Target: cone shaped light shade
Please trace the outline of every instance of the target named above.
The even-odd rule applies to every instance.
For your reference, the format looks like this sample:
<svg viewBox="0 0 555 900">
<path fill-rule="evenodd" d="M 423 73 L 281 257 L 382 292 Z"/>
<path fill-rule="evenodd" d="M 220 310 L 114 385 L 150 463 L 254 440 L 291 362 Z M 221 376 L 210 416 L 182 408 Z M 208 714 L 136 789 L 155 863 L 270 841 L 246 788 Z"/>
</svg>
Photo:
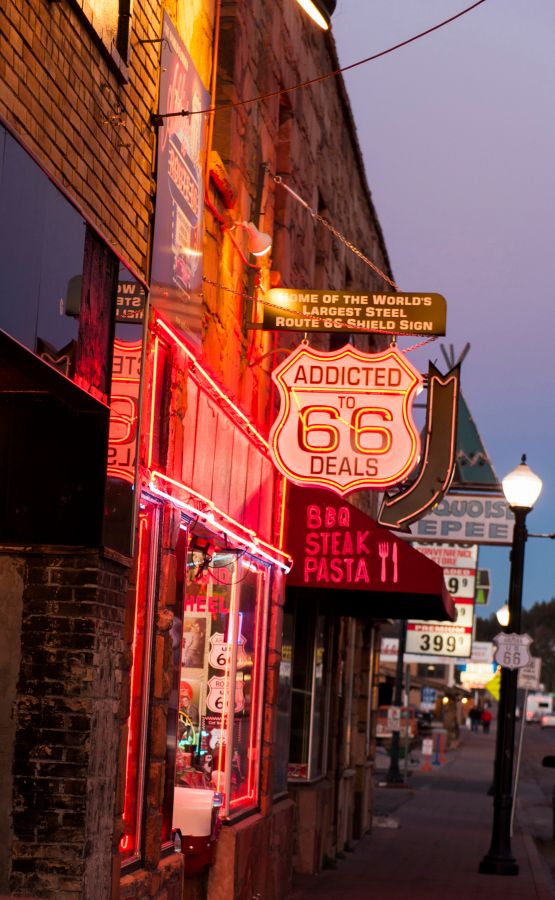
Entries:
<svg viewBox="0 0 555 900">
<path fill-rule="evenodd" d="M 318 26 L 325 30 L 329 28 L 331 16 L 335 10 L 336 0 L 296 0 L 299 4 Z"/>
<path fill-rule="evenodd" d="M 236 223 L 246 230 L 248 237 L 248 246 L 249 252 L 256 256 L 262 256 L 266 254 L 271 250 L 272 242 L 271 236 L 266 233 L 262 232 L 251 222 Z"/>
</svg>

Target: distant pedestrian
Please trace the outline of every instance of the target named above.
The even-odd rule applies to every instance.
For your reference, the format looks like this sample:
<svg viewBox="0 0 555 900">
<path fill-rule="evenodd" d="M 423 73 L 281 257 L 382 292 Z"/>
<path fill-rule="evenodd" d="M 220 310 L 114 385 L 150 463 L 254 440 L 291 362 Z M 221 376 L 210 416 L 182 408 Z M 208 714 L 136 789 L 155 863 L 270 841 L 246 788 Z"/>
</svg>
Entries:
<svg viewBox="0 0 555 900">
<path fill-rule="evenodd" d="M 482 712 L 481 717 L 482 728 L 484 733 L 489 733 L 491 721 L 492 721 L 493 717 L 492 713 L 490 709 L 486 707 Z"/>
<path fill-rule="evenodd" d="M 470 723 L 470 727 L 472 732 L 477 732 L 482 715 L 482 709 L 478 706 L 473 706 L 469 713 Z"/>
</svg>

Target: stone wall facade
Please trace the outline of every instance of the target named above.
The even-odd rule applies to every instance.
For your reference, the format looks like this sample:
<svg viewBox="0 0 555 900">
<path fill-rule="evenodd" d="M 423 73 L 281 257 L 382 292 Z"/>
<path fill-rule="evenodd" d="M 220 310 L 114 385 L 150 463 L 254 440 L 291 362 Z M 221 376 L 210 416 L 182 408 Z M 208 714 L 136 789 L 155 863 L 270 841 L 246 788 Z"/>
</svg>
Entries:
<svg viewBox="0 0 555 900">
<path fill-rule="evenodd" d="M 12 653 L 12 660 L 20 660 L 17 685 L 11 682 L 14 742 L 12 786 L 5 784 L 2 809 L 11 809 L 10 786 L 13 790 L 13 811 L 11 823 L 3 823 L 11 848 L 11 875 L 8 886 L 15 892 L 39 896 L 55 896 L 65 900 L 103 900 L 111 894 L 114 829 L 114 805 L 118 760 L 117 712 L 120 707 L 125 667 L 124 642 L 124 604 L 127 568 L 121 562 L 96 552 L 78 552 L 73 549 L 56 547 L 16 553 L 2 547 L 0 559 L 9 590 L 2 598 L 18 597 L 21 617 L 20 654 Z M 3 615 L 13 616 L 3 601 Z"/>
</svg>

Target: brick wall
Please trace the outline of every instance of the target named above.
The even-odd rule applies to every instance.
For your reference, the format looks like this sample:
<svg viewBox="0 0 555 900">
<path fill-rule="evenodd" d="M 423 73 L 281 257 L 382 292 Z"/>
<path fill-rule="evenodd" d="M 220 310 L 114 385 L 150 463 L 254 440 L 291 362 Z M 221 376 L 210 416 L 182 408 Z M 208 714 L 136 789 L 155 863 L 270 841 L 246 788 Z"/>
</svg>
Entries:
<svg viewBox="0 0 555 900">
<path fill-rule="evenodd" d="M 114 803 L 118 755 L 117 713 L 120 703 L 124 660 L 123 627 L 126 570 L 119 562 L 102 557 L 98 552 L 78 552 L 56 548 L 20 555 L 16 562 L 23 579 L 21 635 L 21 659 L 15 711 L 13 830 L 11 888 L 14 892 L 66 900 L 106 900 L 110 895 L 112 877 L 111 860 L 114 838 Z"/>
<path fill-rule="evenodd" d="M 154 134 L 149 125 L 149 113 L 156 108 L 159 44 L 139 44 L 140 39 L 158 38 L 160 29 L 161 7 L 157 0 L 133 4 L 128 82 L 123 82 L 108 54 L 94 38 L 75 2 L 47 2 L 43 0 L 5 0 L 0 7 L 0 114 L 21 140 L 39 159 L 47 172 L 56 178 L 118 252 L 140 273 L 146 274 L 152 189 L 151 177 Z"/>
</svg>

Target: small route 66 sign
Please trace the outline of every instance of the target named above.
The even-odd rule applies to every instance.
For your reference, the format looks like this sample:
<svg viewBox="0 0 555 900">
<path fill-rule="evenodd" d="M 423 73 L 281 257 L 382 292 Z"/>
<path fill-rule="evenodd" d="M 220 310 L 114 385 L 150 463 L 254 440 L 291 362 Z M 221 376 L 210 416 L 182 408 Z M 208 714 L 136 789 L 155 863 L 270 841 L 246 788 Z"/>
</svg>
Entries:
<svg viewBox="0 0 555 900">
<path fill-rule="evenodd" d="M 225 669 L 229 659 L 229 645 L 224 638 L 224 634 L 218 633 L 214 633 L 209 639 L 210 647 L 208 663 L 213 669 Z M 237 643 L 237 656 L 236 665 L 237 669 L 245 667 L 249 661 L 246 652 L 246 636 L 241 636 Z"/>
<path fill-rule="evenodd" d="M 213 676 L 207 683 L 208 689 L 207 706 L 210 711 L 217 713 L 225 713 L 225 695 L 227 678 L 223 677 Z M 242 712 L 245 707 L 244 686 L 243 680 L 239 678 L 236 682 L 234 713 Z M 229 692 L 229 685 L 226 690 Z"/>
<path fill-rule="evenodd" d="M 514 633 L 501 633 L 493 638 L 493 642 L 496 648 L 494 654 L 494 659 L 501 667 L 511 669 L 519 669 L 529 664 L 531 658 L 529 650 L 530 645 L 533 639 L 527 634 L 522 635 Z"/>
</svg>

